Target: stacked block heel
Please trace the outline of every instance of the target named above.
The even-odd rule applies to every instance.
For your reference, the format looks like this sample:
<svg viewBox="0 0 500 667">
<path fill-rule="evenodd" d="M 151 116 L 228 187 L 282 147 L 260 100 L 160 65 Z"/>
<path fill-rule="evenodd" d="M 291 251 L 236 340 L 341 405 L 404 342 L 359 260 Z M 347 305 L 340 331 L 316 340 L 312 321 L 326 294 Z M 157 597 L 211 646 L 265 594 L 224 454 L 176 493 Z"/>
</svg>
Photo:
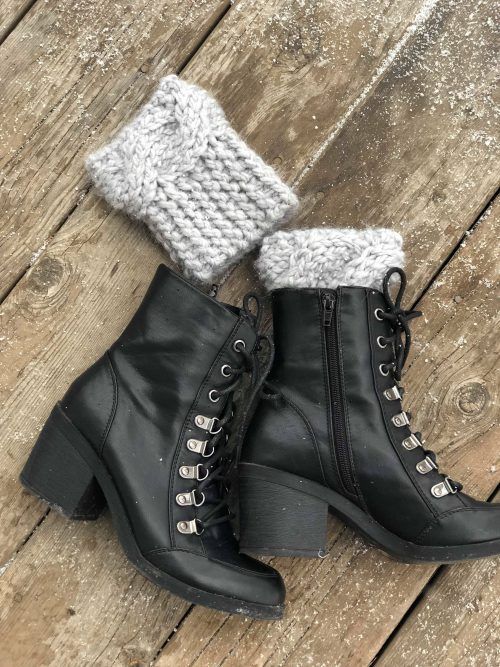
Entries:
<svg viewBox="0 0 500 667">
<path fill-rule="evenodd" d="M 321 499 L 274 481 L 240 473 L 239 482 L 240 504 L 240 550 L 246 553 L 265 555 L 314 557 L 324 557 L 326 548 L 328 504 Z"/>
<path fill-rule="evenodd" d="M 20 481 L 26 489 L 43 500 L 70 519 L 79 520 L 96 520 L 106 505 L 104 496 L 92 471 L 76 448 L 75 443 L 84 437 L 72 424 L 58 406 L 50 415 L 20 475 Z"/>
</svg>

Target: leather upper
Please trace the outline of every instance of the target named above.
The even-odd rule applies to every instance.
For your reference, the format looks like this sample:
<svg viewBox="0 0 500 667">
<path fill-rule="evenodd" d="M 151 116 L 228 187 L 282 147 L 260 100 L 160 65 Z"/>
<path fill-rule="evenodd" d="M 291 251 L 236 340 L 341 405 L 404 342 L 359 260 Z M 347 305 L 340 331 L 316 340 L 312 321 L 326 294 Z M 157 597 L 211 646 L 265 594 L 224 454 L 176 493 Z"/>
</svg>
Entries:
<svg viewBox="0 0 500 667">
<path fill-rule="evenodd" d="M 339 287 L 336 291 L 336 304 L 340 376 L 345 412 L 345 426 L 356 495 L 350 498 L 392 532 L 410 541 L 433 545 L 466 543 L 498 538 L 500 534 L 500 507 L 476 501 L 461 493 L 435 498 L 430 489 L 444 479 L 435 469 L 423 475 L 415 467 L 425 456 L 422 446 L 408 451 L 401 442 L 411 434 L 409 426 L 396 427 L 391 419 L 403 409 L 399 400 L 388 400 L 383 392 L 396 384 L 391 373 L 382 374 L 379 366 L 393 362 L 392 346 L 381 347 L 376 339 L 391 336 L 391 327 L 387 320 L 375 318 L 375 310 L 387 308 L 383 294 L 375 290 L 355 287 Z M 324 327 L 321 319 L 322 289 L 280 289 L 272 293 L 276 356 L 269 380 L 278 397 L 261 401 L 248 431 L 241 460 L 276 468 L 320 482 L 349 497 L 339 475 L 338 453 L 331 428 Z"/>
<path fill-rule="evenodd" d="M 177 529 L 177 522 L 190 520 L 207 512 L 207 504 L 200 508 L 178 506 L 175 495 L 196 489 L 196 481 L 182 478 L 179 473 L 180 466 L 209 465 L 210 460 L 186 448 L 187 439 L 207 440 L 211 435 L 195 424 L 195 416 L 220 417 L 224 404 L 224 397 L 213 403 L 208 394 L 213 389 L 226 387 L 231 380 L 222 375 L 221 368 L 225 363 L 234 368 L 242 365 L 242 354 L 232 347 L 237 340 L 244 341 L 247 350 L 252 350 L 256 341 L 256 333 L 246 317 L 237 309 L 228 307 L 203 293 L 164 266 L 160 266 L 139 309 L 123 333 L 107 353 L 72 385 L 62 402 L 71 420 L 88 439 L 101 456 L 112 476 L 124 503 L 141 551 L 152 563 L 170 563 L 179 579 L 202 577 L 209 589 L 227 591 L 229 583 L 216 582 L 215 576 L 234 577 L 232 588 L 240 588 L 241 595 L 251 588 L 250 581 L 236 573 L 244 570 L 258 578 L 254 585 L 264 599 L 268 594 L 269 578 L 273 579 L 272 594 L 283 588 L 278 574 L 270 568 L 238 554 L 236 541 L 228 521 L 209 528 L 200 536 L 180 533 Z M 190 571 L 189 562 L 197 563 L 195 554 L 209 558 L 202 573 Z"/>
<path fill-rule="evenodd" d="M 281 289 L 272 293 L 275 354 L 274 361 L 268 380 L 271 386 L 276 385 L 284 397 L 276 400 L 264 400 L 259 404 L 247 435 L 243 451 L 243 460 L 280 468 L 285 460 L 288 472 L 304 475 L 315 481 L 339 488 L 340 484 L 333 446 L 329 432 L 329 404 L 324 375 L 325 354 L 321 333 L 320 295 L 317 290 L 303 290 Z"/>
</svg>

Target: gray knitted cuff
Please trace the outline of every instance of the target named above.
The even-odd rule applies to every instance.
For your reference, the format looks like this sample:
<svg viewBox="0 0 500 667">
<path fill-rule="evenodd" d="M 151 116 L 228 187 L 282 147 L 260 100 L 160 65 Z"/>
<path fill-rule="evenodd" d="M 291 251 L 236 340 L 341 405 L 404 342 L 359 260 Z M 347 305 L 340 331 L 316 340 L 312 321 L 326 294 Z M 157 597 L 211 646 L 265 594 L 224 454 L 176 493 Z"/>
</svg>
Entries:
<svg viewBox="0 0 500 667">
<path fill-rule="evenodd" d="M 293 212 L 297 204 L 296 196 L 279 178 L 275 171 L 244 143 L 228 123 L 220 106 L 203 90 L 171 75 L 163 79 L 151 99 L 141 110 L 136 118 L 121 130 L 113 140 L 88 158 L 86 164 L 92 180 L 111 205 L 146 223 L 156 238 L 171 254 L 189 276 L 207 282 L 221 274 Z"/>
<path fill-rule="evenodd" d="M 352 229 L 316 228 L 274 233 L 264 240 L 256 266 L 266 286 L 270 290 L 284 287 L 299 288 L 334 288 L 339 285 L 358 286 L 381 289 L 383 277 L 388 268 L 395 266 L 404 267 L 404 258 L 401 236 L 396 232 L 386 229 L 368 229 L 359 231 Z"/>
</svg>

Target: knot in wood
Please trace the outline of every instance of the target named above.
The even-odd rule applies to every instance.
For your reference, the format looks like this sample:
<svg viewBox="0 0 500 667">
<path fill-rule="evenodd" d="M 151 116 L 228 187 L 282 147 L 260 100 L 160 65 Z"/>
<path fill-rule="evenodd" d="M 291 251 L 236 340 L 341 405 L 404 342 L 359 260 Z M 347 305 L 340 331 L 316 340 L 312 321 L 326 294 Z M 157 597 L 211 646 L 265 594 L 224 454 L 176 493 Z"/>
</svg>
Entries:
<svg viewBox="0 0 500 667">
<path fill-rule="evenodd" d="M 464 385 L 459 388 L 457 394 L 457 403 L 460 410 L 467 415 L 477 415 L 483 411 L 488 401 L 489 397 L 488 391 L 484 385 L 478 382 L 472 382 Z"/>
</svg>

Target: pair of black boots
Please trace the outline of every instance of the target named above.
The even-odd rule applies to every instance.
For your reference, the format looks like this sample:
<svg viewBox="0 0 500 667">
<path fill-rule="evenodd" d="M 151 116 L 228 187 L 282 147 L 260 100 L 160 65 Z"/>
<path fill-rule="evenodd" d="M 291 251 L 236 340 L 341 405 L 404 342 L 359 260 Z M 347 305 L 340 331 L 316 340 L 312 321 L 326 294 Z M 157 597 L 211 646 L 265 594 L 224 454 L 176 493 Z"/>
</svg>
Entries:
<svg viewBox="0 0 500 667">
<path fill-rule="evenodd" d="M 107 353 L 75 381 L 50 416 L 22 472 L 21 481 L 28 489 L 73 519 L 95 519 L 108 504 L 120 540 L 130 561 L 150 580 L 191 602 L 260 619 L 281 618 L 286 590 L 278 571 L 244 554 L 320 556 L 325 550 L 327 513 L 329 508 L 381 549 L 405 562 L 444 562 L 500 554 L 500 506 L 476 501 L 461 492 L 461 485 L 439 473 L 433 453 L 423 448 L 421 435 L 410 431 L 408 414 L 402 411 L 400 377 L 410 344 L 409 321 L 419 313 L 401 308 L 405 279 L 403 272 L 393 268 L 384 279 L 384 292 L 366 288 L 308 289 L 280 289 L 272 293 L 276 353 L 268 378 L 262 359 L 264 338 L 258 331 L 260 317 L 248 296 L 241 309 L 217 302 L 162 265 L 131 323 Z M 391 274 L 399 273 L 402 283 L 395 303 L 388 290 Z"/>
</svg>

